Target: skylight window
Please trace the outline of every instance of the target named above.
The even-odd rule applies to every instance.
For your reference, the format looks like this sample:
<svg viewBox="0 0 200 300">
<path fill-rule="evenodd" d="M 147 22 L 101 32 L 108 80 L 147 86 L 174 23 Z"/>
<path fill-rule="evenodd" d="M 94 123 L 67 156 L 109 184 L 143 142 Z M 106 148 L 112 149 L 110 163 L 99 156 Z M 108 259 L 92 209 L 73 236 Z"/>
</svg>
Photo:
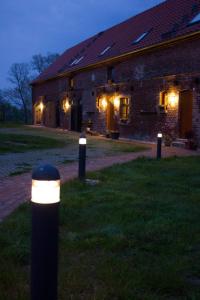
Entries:
<svg viewBox="0 0 200 300">
<path fill-rule="evenodd" d="M 196 15 L 190 22 L 190 24 L 197 23 L 195 22 L 200 22 L 200 13 Z"/>
<path fill-rule="evenodd" d="M 145 32 L 142 34 L 136 39 L 131 43 L 134 44 L 138 43 L 142 40 L 147 36 L 149 32 Z"/>
<path fill-rule="evenodd" d="M 83 56 L 79 58 L 74 60 L 70 65 L 71 66 L 78 65 L 76 64 L 80 63 L 80 60 L 81 62 L 84 57 L 85 56 Z"/>
<path fill-rule="evenodd" d="M 100 56 L 102 56 L 111 49 L 112 46 L 109 46 L 105 48 L 100 54 Z"/>
</svg>

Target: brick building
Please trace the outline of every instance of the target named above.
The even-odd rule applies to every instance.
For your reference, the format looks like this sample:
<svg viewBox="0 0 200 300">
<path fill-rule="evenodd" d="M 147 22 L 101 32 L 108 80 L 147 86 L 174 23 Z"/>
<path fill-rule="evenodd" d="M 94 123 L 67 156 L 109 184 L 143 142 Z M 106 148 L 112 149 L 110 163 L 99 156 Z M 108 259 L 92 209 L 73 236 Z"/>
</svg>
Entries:
<svg viewBox="0 0 200 300">
<path fill-rule="evenodd" d="M 175 138 L 179 137 L 184 138 L 193 133 L 200 142 L 200 0 L 167 0 L 158 5 L 111 28 L 92 37 L 69 49 L 62 55 L 32 83 L 34 123 L 52 127 L 60 127 L 72 130 L 79 131 L 90 125 L 93 130 L 103 134 L 113 131 L 119 131 L 121 136 L 150 139 L 154 139 L 158 131 L 171 135 Z"/>
</svg>

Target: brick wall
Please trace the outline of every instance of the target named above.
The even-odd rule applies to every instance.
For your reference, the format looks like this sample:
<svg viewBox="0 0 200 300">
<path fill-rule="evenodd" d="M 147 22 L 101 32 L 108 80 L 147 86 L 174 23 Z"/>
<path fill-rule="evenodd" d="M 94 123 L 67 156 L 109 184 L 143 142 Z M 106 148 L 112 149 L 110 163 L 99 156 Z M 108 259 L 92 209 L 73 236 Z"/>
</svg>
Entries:
<svg viewBox="0 0 200 300">
<path fill-rule="evenodd" d="M 86 124 L 89 119 L 93 122 L 93 129 L 104 134 L 106 130 L 106 113 L 98 110 L 96 106 L 96 99 L 102 95 L 111 96 L 116 93 L 120 95 L 129 97 L 130 101 L 130 114 L 128 124 L 120 124 L 120 131 L 121 135 L 148 139 L 155 139 L 157 132 L 160 131 L 166 132 L 171 129 L 175 138 L 179 133 L 178 123 L 179 117 L 179 112 L 178 107 L 171 109 L 169 107 L 167 113 L 161 113 L 158 109 L 160 91 L 167 91 L 172 88 L 179 92 L 183 90 L 193 90 L 193 128 L 200 141 L 200 127 L 199 123 L 200 117 L 200 91 L 198 79 L 200 76 L 200 40 L 195 40 L 182 43 L 178 45 L 132 57 L 131 59 L 113 64 L 114 68 L 114 82 L 110 84 L 107 83 L 107 65 L 92 70 L 79 72 L 73 76 L 74 82 L 74 89 L 70 90 L 68 77 L 52 80 L 42 84 L 39 84 L 33 87 L 33 103 L 37 102 L 40 96 L 44 96 L 44 102 L 53 101 L 60 105 L 64 97 L 69 97 L 75 103 L 80 101 L 83 107 L 83 124 Z M 59 108 L 61 114 L 62 126 L 66 127 L 70 129 L 70 110 L 65 118 L 69 121 L 64 120 L 62 109 Z M 54 120 L 46 122 L 46 126 L 52 126 Z"/>
</svg>

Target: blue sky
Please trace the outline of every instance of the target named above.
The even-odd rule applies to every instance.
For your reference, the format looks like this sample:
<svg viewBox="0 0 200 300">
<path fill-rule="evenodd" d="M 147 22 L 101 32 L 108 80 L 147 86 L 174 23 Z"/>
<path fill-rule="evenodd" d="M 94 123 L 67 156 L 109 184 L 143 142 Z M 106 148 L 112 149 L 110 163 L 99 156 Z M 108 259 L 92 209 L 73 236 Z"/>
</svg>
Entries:
<svg viewBox="0 0 200 300">
<path fill-rule="evenodd" d="M 60 54 L 73 45 L 96 33 L 114 25 L 136 14 L 164 1 L 161 0 L 85 0 L 1 0 L 0 9 L 0 89 L 8 87 L 7 77 L 9 68 L 13 62 L 29 62 L 32 56 L 39 53 L 44 54 L 48 52 L 56 52 Z"/>
</svg>

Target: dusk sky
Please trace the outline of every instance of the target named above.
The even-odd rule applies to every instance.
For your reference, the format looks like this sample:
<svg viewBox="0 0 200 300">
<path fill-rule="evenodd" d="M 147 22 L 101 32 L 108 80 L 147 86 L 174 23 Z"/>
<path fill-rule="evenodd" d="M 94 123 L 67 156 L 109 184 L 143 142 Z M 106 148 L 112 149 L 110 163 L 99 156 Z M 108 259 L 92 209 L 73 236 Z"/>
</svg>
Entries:
<svg viewBox="0 0 200 300">
<path fill-rule="evenodd" d="M 76 44 L 90 36 L 114 25 L 136 14 L 164 1 L 161 0 L 93 0 L 18 0 L 1 0 L 0 9 L 0 77 L 0 90 L 8 86 L 7 78 L 9 68 L 13 62 L 30 62 L 32 55 L 40 53 L 44 55 L 48 52 L 56 52 L 60 54 L 70 47 Z"/>
</svg>

